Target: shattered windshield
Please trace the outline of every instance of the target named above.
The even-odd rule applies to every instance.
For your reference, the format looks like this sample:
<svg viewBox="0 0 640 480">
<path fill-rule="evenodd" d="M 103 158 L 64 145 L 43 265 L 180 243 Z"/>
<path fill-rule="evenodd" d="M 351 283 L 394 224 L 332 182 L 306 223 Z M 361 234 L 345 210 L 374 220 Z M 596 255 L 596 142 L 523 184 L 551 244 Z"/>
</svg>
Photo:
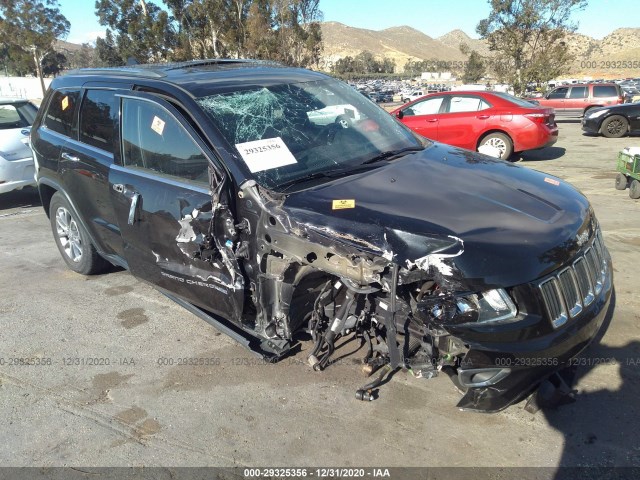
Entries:
<svg viewBox="0 0 640 480">
<path fill-rule="evenodd" d="M 272 189 L 293 184 L 300 180 L 332 174 L 344 174 L 386 153 L 423 148 L 423 144 L 409 131 L 397 122 L 386 112 L 344 83 L 333 80 L 318 81 L 245 89 L 202 97 L 196 100 L 245 162 L 259 184 Z"/>
</svg>

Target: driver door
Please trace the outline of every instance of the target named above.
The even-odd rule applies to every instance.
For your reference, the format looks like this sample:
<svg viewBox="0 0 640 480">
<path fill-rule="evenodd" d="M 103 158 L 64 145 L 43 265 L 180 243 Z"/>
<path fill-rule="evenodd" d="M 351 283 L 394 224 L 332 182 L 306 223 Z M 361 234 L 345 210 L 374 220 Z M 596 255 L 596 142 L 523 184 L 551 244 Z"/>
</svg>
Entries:
<svg viewBox="0 0 640 480">
<path fill-rule="evenodd" d="M 417 133 L 432 140 L 439 140 L 439 125 L 440 115 L 443 103 L 443 96 L 437 96 L 435 97 L 428 97 L 409 106 L 402 110 L 402 115 L 400 119 L 404 124 Z"/>
<path fill-rule="evenodd" d="M 193 129 L 170 103 L 149 94 L 133 92 L 120 95 L 121 113 L 119 162 L 111 166 L 109 174 L 110 195 L 123 240 L 125 258 L 133 275 L 152 284 L 161 290 L 179 297 L 208 311 L 238 322 L 242 312 L 244 290 L 243 277 L 229 261 L 228 252 L 220 252 L 228 243 L 220 229 L 216 228 L 228 213 L 228 208 L 216 209 L 216 199 L 223 176 L 214 161 L 215 157 Z"/>
</svg>

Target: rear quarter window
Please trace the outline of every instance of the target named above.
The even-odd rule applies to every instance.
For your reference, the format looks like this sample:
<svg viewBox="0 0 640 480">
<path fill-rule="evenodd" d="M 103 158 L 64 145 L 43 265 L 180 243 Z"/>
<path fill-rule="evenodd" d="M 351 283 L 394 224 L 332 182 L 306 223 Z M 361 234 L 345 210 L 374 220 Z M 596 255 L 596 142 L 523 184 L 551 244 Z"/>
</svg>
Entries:
<svg viewBox="0 0 640 480">
<path fill-rule="evenodd" d="M 57 91 L 53 94 L 44 118 L 44 125 L 49 129 L 58 133 L 71 137 L 72 135 L 73 119 L 79 95 L 78 90 L 70 91 Z"/>
<path fill-rule="evenodd" d="M 616 97 L 619 95 L 616 86 L 602 86 L 604 85 L 598 86 L 597 85 L 593 87 L 593 96 L 597 98 L 610 97 Z"/>
</svg>

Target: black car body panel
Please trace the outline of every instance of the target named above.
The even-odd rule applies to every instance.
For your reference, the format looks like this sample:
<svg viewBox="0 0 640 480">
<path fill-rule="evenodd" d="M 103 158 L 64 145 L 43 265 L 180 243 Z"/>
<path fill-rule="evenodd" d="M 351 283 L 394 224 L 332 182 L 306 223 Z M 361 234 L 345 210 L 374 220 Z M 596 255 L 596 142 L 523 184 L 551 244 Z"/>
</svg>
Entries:
<svg viewBox="0 0 640 480">
<path fill-rule="evenodd" d="M 309 365 L 319 372 L 330 365 L 338 338 L 355 337 L 369 346 L 364 365 L 370 371 L 381 370 L 378 378 L 357 391 L 356 398 L 368 400 L 390 370 L 409 367 L 417 377 L 430 378 L 445 370 L 465 392 L 459 408 L 493 413 L 530 394 L 543 380 L 562 368 L 598 334 L 613 290 L 611 262 L 596 219 L 587 199 L 570 185 L 554 177 L 468 151 L 433 143 L 418 137 L 361 95 L 322 74 L 249 61 L 205 61 L 174 65 L 82 71 L 55 79 L 34 125 L 32 139 L 43 206 L 54 219 L 67 207 L 48 208 L 58 192 L 65 198 L 70 212 L 100 255 L 142 279 L 265 358 L 276 360 L 287 354 L 305 331 L 312 335 Z M 90 111 L 92 96 L 110 96 L 115 112 Z M 64 241 L 66 232 L 53 225 L 56 242 Z"/>
</svg>

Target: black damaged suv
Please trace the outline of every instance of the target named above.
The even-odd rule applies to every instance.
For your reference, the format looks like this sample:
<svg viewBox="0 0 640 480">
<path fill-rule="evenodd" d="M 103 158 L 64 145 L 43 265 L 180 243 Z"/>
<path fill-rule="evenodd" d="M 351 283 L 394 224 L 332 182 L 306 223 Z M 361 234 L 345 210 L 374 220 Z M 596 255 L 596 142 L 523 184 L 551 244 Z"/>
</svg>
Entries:
<svg viewBox="0 0 640 480">
<path fill-rule="evenodd" d="M 336 343 L 354 338 L 366 345 L 366 367 L 377 376 L 355 394 L 367 401 L 388 372 L 405 367 L 424 379 L 447 372 L 464 394 L 459 408 L 495 412 L 523 398 L 551 379 L 588 345 L 601 328 L 612 292 L 612 265 L 597 221 L 587 199 L 566 182 L 542 173 L 419 137 L 352 88 L 323 74 L 253 61 L 213 60 L 186 63 L 78 71 L 53 80 L 31 132 L 40 194 L 62 257 L 72 270 L 85 274 L 97 273 L 109 263 L 121 266 L 265 358 L 277 360 L 307 338 L 309 367 L 318 372 L 332 364 Z"/>
</svg>

